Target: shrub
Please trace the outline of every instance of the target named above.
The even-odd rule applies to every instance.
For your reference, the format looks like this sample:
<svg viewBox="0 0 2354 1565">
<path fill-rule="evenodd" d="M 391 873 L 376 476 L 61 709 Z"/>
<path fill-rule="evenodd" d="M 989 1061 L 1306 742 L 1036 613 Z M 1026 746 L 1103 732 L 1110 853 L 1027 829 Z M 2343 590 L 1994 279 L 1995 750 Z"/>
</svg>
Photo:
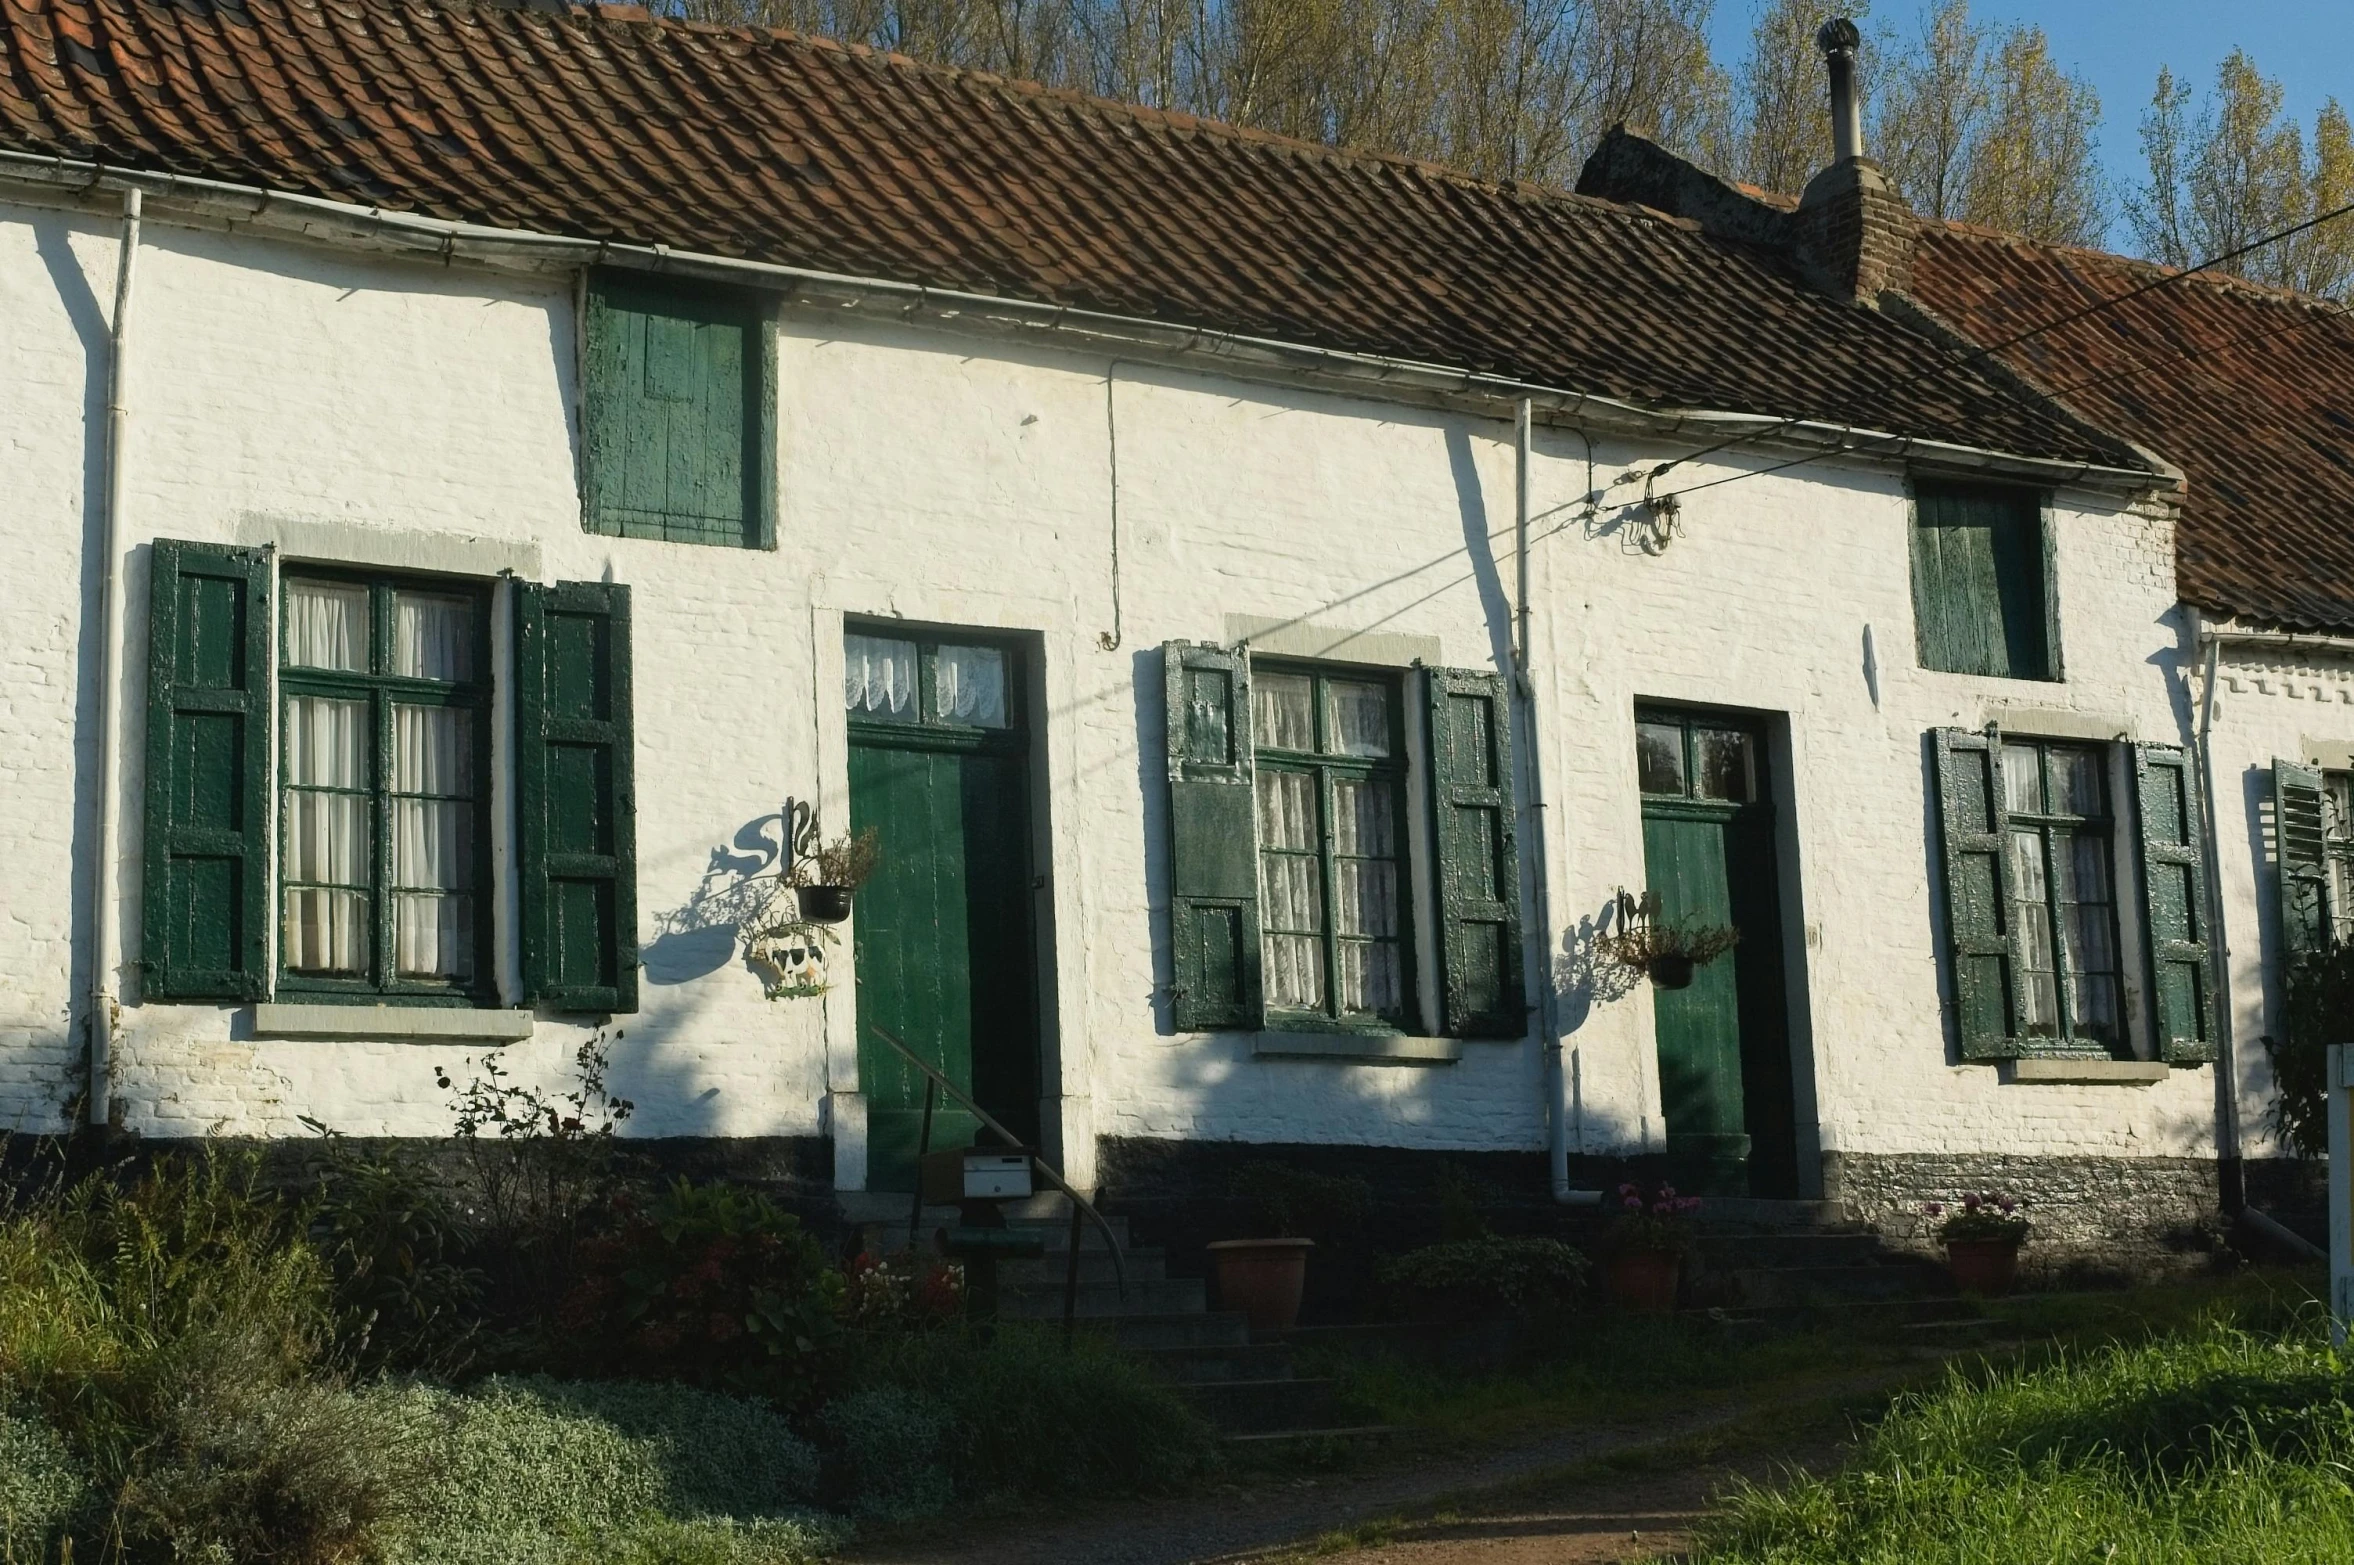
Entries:
<svg viewBox="0 0 2354 1565">
<path fill-rule="evenodd" d="M 1385 1262 L 1380 1277 L 1414 1316 L 1451 1320 L 1503 1317 L 1525 1320 L 1552 1318 L 1573 1308 L 1582 1294 L 1590 1267 L 1583 1253 L 1568 1244 L 1548 1238 L 1489 1235 L 1425 1247 Z"/>
<path fill-rule="evenodd" d="M 559 1316 L 565 1327 L 611 1350 L 613 1360 L 646 1375 L 758 1390 L 792 1406 L 814 1393 L 826 1350 L 838 1336 L 843 1280 L 798 1222 L 760 1194 L 725 1185 L 696 1186 L 682 1178 L 641 1213 L 624 1204 L 618 1229 L 581 1246 L 581 1280 Z"/>
<path fill-rule="evenodd" d="M 2311 1161 L 2327 1157 L 2327 1047 L 2347 1040 L 2347 1018 L 2354 1015 L 2354 942 L 2323 952 L 2299 953 L 2289 960 L 2284 975 L 2284 1036 L 2264 1038 L 2277 1088 L 2270 1115 L 2275 1132 L 2297 1157 Z"/>
<path fill-rule="evenodd" d="M 875 1386 L 852 1394 L 830 1407 L 820 1422 L 836 1457 L 835 1488 L 853 1515 L 871 1520 L 905 1521 L 935 1514 L 947 1508 L 953 1497 L 953 1481 L 940 1453 L 953 1430 L 953 1415 L 945 1408 L 898 1386 Z"/>
<path fill-rule="evenodd" d="M 756 1562 L 807 1558 L 838 1542 L 837 1529 L 795 1507 L 814 1493 L 816 1455 L 777 1414 L 759 1405 L 681 1386 L 559 1382 L 536 1379 L 487 1381 L 466 1395 L 421 1386 L 387 1392 L 424 1431 L 436 1474 L 390 1557 L 394 1565 L 566 1565 L 575 1560 Z"/>
<path fill-rule="evenodd" d="M 1362 1179 L 1313 1173 L 1268 1159 L 1246 1163 L 1235 1172 L 1229 1185 L 1232 1196 L 1248 1206 L 1253 1223 L 1267 1236 L 1337 1239 L 1349 1235 L 1361 1225 L 1371 1200 L 1371 1187 Z"/>
<path fill-rule="evenodd" d="M 1057 1332 L 1005 1321 L 988 1340 L 961 1329 L 870 1340 L 858 1388 L 897 1387 L 944 1414 L 953 1433 L 944 1455 L 958 1496 L 973 1501 L 1000 1494 L 1039 1496 L 1151 1493 L 1175 1488 L 1215 1466 L 1220 1452 L 1216 1435 L 1172 1388 L 1098 1339 L 1082 1335 L 1066 1350 Z"/>
<path fill-rule="evenodd" d="M 65 1532 L 67 1525 L 89 1500 L 90 1482 L 87 1470 L 54 1429 L 36 1411 L 22 1408 L 0 1410 L 0 1560 L 42 1559 Z"/>
<path fill-rule="evenodd" d="M 457 1260 L 467 1240 L 461 1218 L 439 1181 L 411 1159 L 358 1155 L 331 1133 L 311 1227 L 311 1240 L 333 1270 L 335 1299 L 347 1348 L 359 1362 L 458 1373 L 467 1366 L 480 1323 L 483 1275 Z"/>
</svg>

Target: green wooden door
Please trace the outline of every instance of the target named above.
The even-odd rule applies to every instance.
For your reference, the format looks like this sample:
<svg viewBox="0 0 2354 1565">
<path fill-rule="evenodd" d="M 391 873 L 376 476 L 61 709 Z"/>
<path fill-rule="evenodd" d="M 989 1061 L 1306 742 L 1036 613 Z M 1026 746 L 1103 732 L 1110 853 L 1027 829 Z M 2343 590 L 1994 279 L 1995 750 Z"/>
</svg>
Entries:
<svg viewBox="0 0 2354 1565">
<path fill-rule="evenodd" d="M 1664 923 L 1736 927 L 1743 938 L 1733 952 L 1697 969 L 1689 988 L 1652 988 L 1663 1111 L 1670 1156 L 1686 1170 L 1682 1177 L 1718 1194 L 1795 1195 L 1795 1140 L 1772 808 L 1764 789 L 1760 734 L 1721 718 L 1645 712 L 1638 725 L 1647 888 L 1659 898 L 1658 916 Z"/>
<path fill-rule="evenodd" d="M 925 1079 L 868 1030 L 875 1023 L 901 1039 L 1017 1134 L 1035 1143 L 1038 1125 L 1038 1017 L 1026 748 L 1007 711 L 1003 727 L 901 718 L 871 722 L 854 705 L 849 760 L 851 830 L 878 832 L 880 866 L 856 898 L 853 946 L 860 1028 L 860 1074 L 868 1111 L 870 1189 L 911 1189 L 924 1105 Z M 934 1107 L 930 1143 L 935 1148 L 972 1144 L 981 1127 L 972 1115 L 941 1099 Z M 927 712 L 931 704 L 930 643 L 877 643 L 918 648 Z"/>
</svg>

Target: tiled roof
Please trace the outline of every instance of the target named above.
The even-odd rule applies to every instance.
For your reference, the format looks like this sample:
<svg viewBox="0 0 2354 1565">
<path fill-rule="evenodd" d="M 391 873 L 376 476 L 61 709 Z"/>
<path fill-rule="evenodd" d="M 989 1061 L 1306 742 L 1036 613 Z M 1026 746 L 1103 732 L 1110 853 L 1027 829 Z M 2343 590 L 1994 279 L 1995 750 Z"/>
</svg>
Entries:
<svg viewBox="0 0 2354 1565">
<path fill-rule="evenodd" d="M 2203 275 L 2184 279 L 2008 350 L 2012 363 L 2091 419 L 2132 439 L 2186 470 L 2188 488 L 2177 543 L 2178 589 L 2184 600 L 2214 612 L 2283 628 L 2354 631 L 2354 318 L 2325 300 Z M 2115 298 L 2163 274 L 2149 264 L 2095 252 L 2042 245 L 1958 225 L 1924 224 L 1912 271 L 1912 292 L 1926 306 L 1980 342 L 1996 343 L 2096 301 Z"/>
<path fill-rule="evenodd" d="M 2133 466 L 2129 453 L 2055 409 L 1975 370 L 1932 374 L 1946 350 L 1883 316 L 1810 292 L 1778 261 L 1641 210 L 1549 191 L 1482 183 L 1421 163 L 1355 154 L 788 35 L 549 8 L 372 0 L 0 0 L 0 146 L 260 185 L 473 223 L 691 250 L 1107 311 L 1498 374 L 1651 405 L 1805 417 L 2029 455 Z"/>
</svg>

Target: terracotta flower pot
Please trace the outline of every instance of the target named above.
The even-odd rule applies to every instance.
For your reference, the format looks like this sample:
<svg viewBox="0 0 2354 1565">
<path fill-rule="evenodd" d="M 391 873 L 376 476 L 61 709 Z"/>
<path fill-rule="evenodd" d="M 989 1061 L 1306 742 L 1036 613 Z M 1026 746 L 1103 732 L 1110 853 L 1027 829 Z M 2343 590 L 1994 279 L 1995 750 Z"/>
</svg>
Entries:
<svg viewBox="0 0 2354 1565">
<path fill-rule="evenodd" d="M 1624 1250 L 1610 1257 L 1604 1272 L 1605 1291 L 1613 1305 L 1631 1314 L 1664 1315 L 1673 1312 L 1677 1296 L 1681 1257 L 1676 1251 Z"/>
<path fill-rule="evenodd" d="M 2005 1239 L 1947 1240 L 1946 1246 L 1948 1270 L 1958 1288 L 1964 1293 L 1988 1297 L 1998 1297 L 2008 1294 L 2017 1283 L 2018 1241 Z"/>
<path fill-rule="evenodd" d="M 1306 1259 L 1314 1241 L 1302 1238 L 1215 1241 L 1206 1246 L 1214 1269 L 1219 1307 L 1244 1313 L 1253 1332 L 1287 1331 L 1297 1324 L 1303 1294 Z"/>
<path fill-rule="evenodd" d="M 794 888 L 802 919 L 819 924 L 835 924 L 846 920 L 851 912 L 852 891 L 850 887 L 837 885 L 807 885 Z"/>
</svg>

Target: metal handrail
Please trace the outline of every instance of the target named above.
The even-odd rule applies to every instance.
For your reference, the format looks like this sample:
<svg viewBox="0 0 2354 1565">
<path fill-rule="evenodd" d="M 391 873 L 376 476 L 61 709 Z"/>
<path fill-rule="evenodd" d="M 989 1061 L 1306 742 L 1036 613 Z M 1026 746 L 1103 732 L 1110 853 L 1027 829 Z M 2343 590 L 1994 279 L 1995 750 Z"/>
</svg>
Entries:
<svg viewBox="0 0 2354 1565">
<path fill-rule="evenodd" d="M 1109 1221 L 1058 1172 L 1033 1150 L 1027 1154 L 1033 1169 L 1072 1202 L 1074 1215 L 1069 1241 L 1064 1322 L 1066 1341 L 1074 1324 L 1079 1263 L 1080 1215 L 1084 1215 L 1102 1231 L 1113 1261 L 1117 1291 L 1124 1305 L 1126 1298 L 1125 1254 Z M 928 1143 L 932 1089 L 937 1089 L 973 1114 L 987 1129 L 1001 1137 L 1009 1147 L 1021 1148 L 1025 1144 L 939 1071 L 888 1030 L 870 1021 L 867 1027 L 928 1079 L 924 1139 Z M 916 1202 L 920 1211 L 920 1187 Z"/>
</svg>

